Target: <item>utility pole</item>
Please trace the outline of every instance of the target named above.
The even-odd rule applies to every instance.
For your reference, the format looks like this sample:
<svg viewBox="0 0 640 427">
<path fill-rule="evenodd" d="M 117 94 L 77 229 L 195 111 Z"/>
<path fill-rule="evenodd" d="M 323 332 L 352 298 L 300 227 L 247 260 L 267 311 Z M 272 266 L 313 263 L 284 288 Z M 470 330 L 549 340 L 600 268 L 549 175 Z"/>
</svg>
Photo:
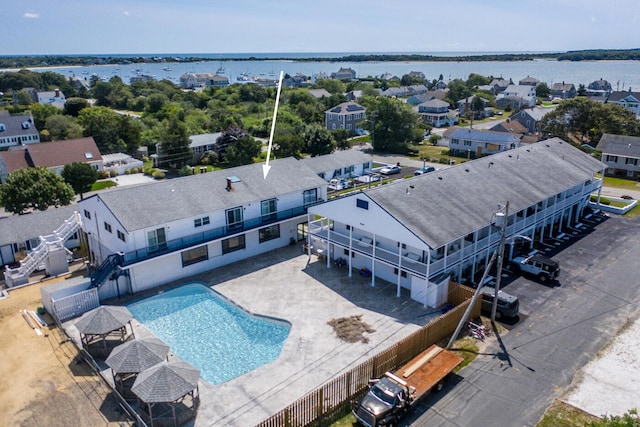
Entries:
<svg viewBox="0 0 640 427">
<path fill-rule="evenodd" d="M 495 318 L 497 309 L 498 296 L 500 289 L 501 277 L 503 265 L 504 251 L 506 236 L 508 217 L 509 206 L 509 202 L 507 200 L 505 207 L 504 217 L 502 222 L 501 229 L 501 234 L 500 245 L 498 250 L 499 252 L 497 268 L 497 273 L 494 296 L 493 303 L 492 301 L 491 320 L 492 324 L 496 323 L 495 322 Z"/>
</svg>

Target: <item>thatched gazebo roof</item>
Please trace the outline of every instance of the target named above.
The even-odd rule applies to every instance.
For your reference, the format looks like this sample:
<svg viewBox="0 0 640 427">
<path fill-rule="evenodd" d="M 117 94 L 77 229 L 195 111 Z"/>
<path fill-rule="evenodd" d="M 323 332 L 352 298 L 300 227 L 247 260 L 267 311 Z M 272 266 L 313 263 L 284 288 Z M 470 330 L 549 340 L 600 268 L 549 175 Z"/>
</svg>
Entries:
<svg viewBox="0 0 640 427">
<path fill-rule="evenodd" d="M 169 350 L 169 346 L 162 341 L 156 338 L 147 338 L 143 339 L 135 339 L 119 345 L 112 350 L 105 362 L 115 373 L 139 373 L 166 360 Z"/>
<path fill-rule="evenodd" d="M 188 363 L 181 361 L 173 361 L 171 362 L 164 362 L 139 373 L 132 387 L 132 390 L 140 400 L 146 403 L 153 403 L 172 402 L 177 401 L 197 388 L 200 374 L 200 371 Z"/>
<path fill-rule="evenodd" d="M 86 335 L 104 335 L 117 330 L 126 326 L 133 317 L 128 308 L 121 306 L 101 306 L 84 314 L 75 324 L 80 333 Z"/>
</svg>

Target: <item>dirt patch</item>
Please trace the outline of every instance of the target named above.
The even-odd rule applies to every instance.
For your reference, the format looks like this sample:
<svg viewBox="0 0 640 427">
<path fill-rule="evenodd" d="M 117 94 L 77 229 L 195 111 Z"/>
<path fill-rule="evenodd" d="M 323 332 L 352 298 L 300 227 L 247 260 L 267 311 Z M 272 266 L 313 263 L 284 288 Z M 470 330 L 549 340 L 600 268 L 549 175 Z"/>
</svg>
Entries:
<svg viewBox="0 0 640 427">
<path fill-rule="evenodd" d="M 373 328 L 362 320 L 362 314 L 348 317 L 333 319 L 326 323 L 332 326 L 338 338 L 351 343 L 357 342 L 368 343 L 369 339 L 363 334 L 367 333 L 369 334 L 375 332 Z"/>
<path fill-rule="evenodd" d="M 40 287 L 52 282 L 44 282 L 9 291 L 9 297 L 0 301 L 0 322 L 2 326 L 0 337 L 0 410 L 2 416 L 2 425 L 95 426 L 117 425 L 126 419 L 109 390 L 85 363 L 79 363 L 78 352 L 74 344 L 66 340 L 56 327 L 43 327 L 39 336 L 27 323 L 20 312 L 21 309 L 36 310 L 41 304 Z"/>
</svg>

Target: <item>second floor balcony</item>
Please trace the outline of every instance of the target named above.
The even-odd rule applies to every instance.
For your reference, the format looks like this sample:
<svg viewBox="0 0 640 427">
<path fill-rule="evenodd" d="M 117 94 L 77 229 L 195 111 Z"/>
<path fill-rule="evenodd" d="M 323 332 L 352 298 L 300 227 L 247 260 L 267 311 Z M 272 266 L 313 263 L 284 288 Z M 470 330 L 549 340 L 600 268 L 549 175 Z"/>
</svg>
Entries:
<svg viewBox="0 0 640 427">
<path fill-rule="evenodd" d="M 306 215 L 308 208 L 324 202 L 323 200 L 318 200 L 314 202 L 288 209 L 270 213 L 254 218 L 245 219 L 241 221 L 233 223 L 231 226 L 227 224 L 201 232 L 175 239 L 163 241 L 157 241 L 153 244 L 141 249 L 125 253 L 124 258 L 123 266 L 129 265 L 169 253 L 185 249 L 241 233 L 275 224 L 282 221 Z"/>
</svg>

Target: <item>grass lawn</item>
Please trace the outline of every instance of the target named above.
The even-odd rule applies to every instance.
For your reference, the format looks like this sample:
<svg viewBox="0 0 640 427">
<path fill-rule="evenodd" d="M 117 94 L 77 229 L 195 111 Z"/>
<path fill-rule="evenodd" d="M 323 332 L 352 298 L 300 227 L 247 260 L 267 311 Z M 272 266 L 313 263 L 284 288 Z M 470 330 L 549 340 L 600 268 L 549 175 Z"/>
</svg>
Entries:
<svg viewBox="0 0 640 427">
<path fill-rule="evenodd" d="M 460 157 L 452 156 L 445 154 L 449 151 L 447 147 L 439 146 L 433 146 L 429 144 L 425 144 L 417 147 L 419 152 L 418 156 L 412 157 L 417 160 L 427 159 L 427 161 L 444 164 L 448 164 L 450 160 L 454 160 L 456 164 L 460 163 L 468 159 Z"/>
<path fill-rule="evenodd" d="M 108 180 L 103 180 L 101 181 L 96 181 L 91 187 L 91 191 L 97 191 L 112 187 L 117 185 L 114 181 Z"/>
<path fill-rule="evenodd" d="M 591 422 L 598 421 L 599 419 L 572 406 L 556 400 L 547 410 L 542 418 L 536 427 L 581 427 L 590 425 Z"/>
<path fill-rule="evenodd" d="M 640 190 L 640 184 L 636 181 L 622 178 L 612 177 L 604 177 L 603 186 L 608 187 L 612 187 L 622 189 L 636 190 Z"/>
</svg>

